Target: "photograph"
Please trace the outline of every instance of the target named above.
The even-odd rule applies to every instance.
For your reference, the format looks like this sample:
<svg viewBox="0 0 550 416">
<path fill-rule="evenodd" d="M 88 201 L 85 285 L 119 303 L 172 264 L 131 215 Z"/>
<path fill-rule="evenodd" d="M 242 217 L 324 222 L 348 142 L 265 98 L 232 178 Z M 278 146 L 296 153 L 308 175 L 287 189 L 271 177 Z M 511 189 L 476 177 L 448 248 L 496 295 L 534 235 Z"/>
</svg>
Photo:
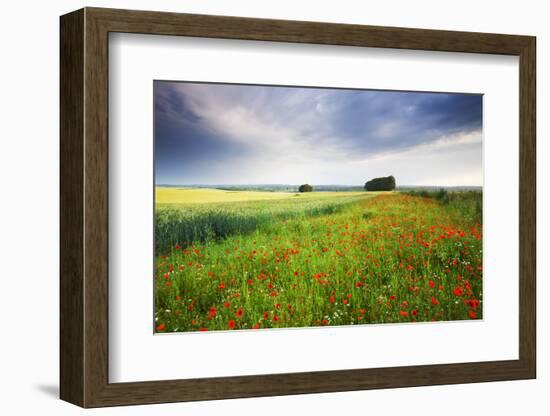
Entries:
<svg viewBox="0 0 550 416">
<path fill-rule="evenodd" d="M 154 80 L 155 285 L 154 333 L 243 330 L 471 320 L 482 319 L 483 244 L 482 223 L 482 131 L 483 95 L 477 94 L 184 82 Z"/>
</svg>

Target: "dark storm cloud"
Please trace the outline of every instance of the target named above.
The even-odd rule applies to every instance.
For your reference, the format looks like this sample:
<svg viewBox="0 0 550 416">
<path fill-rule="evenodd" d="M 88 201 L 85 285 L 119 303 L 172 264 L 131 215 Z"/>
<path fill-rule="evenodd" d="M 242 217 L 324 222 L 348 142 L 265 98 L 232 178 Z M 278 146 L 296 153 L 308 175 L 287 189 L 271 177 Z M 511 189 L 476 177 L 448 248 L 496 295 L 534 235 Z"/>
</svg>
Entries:
<svg viewBox="0 0 550 416">
<path fill-rule="evenodd" d="M 331 134 L 338 135 L 354 154 L 362 155 L 399 150 L 436 140 L 444 136 L 481 129 L 481 97 L 476 95 L 395 92 L 360 91 L 351 92 L 334 92 L 324 99 L 329 101 L 335 109 L 330 117 Z"/>
</svg>

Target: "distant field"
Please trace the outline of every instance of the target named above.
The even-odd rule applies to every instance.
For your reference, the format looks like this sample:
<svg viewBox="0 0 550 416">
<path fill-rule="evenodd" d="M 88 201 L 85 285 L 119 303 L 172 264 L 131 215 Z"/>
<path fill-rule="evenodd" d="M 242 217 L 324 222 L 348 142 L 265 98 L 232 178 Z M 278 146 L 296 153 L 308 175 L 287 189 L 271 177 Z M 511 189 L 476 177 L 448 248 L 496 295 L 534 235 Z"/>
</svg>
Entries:
<svg viewBox="0 0 550 416">
<path fill-rule="evenodd" d="M 236 191 L 202 188 L 179 188 L 157 187 L 155 191 L 156 204 L 160 205 L 179 204 L 198 204 L 209 203 L 232 202 L 275 200 L 294 198 L 307 199 L 315 199 L 333 197 L 365 195 L 365 192 L 314 192 L 310 193 L 280 192 L 244 191 Z"/>
</svg>

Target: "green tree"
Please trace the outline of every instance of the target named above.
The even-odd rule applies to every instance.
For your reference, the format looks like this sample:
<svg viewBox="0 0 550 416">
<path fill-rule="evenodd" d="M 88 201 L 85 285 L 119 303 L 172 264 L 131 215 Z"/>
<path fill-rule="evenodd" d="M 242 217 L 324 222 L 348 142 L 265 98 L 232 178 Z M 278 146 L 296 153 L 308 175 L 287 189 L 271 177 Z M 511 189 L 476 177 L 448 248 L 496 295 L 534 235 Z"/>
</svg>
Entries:
<svg viewBox="0 0 550 416">
<path fill-rule="evenodd" d="M 299 192 L 311 192 L 313 191 L 313 187 L 311 185 L 307 184 L 303 184 L 298 187 Z"/>
<path fill-rule="evenodd" d="M 383 177 L 375 178 L 371 180 L 366 182 L 364 188 L 367 191 L 393 191 L 396 186 L 396 182 L 394 177 L 391 175 L 387 177 Z"/>
</svg>

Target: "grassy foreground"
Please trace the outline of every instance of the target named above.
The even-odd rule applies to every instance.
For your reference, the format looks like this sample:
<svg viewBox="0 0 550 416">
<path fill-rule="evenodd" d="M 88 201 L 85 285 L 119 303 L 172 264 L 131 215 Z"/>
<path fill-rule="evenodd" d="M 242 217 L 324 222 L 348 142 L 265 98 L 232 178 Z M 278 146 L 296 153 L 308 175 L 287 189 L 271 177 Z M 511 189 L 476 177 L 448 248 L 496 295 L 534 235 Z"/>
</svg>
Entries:
<svg viewBox="0 0 550 416">
<path fill-rule="evenodd" d="M 171 245 L 156 261 L 156 332 L 247 329 L 400 322 L 478 319 L 482 317 L 482 243 L 480 210 L 475 209 L 481 201 L 480 193 L 463 194 L 458 198 L 439 199 L 393 193 L 373 196 L 342 195 L 333 199 L 325 195 L 327 204 L 351 198 L 329 213 L 310 213 L 283 200 L 266 208 L 265 201 L 224 206 L 220 212 L 228 214 L 234 209 L 247 215 L 260 214 L 267 208 L 275 211 L 251 230 L 203 239 L 204 243 L 181 241 Z M 192 215 L 193 210 L 178 209 L 179 215 Z M 311 203 L 323 205 L 322 201 L 311 196 Z M 296 215 L 281 215 L 292 207 Z"/>
</svg>

